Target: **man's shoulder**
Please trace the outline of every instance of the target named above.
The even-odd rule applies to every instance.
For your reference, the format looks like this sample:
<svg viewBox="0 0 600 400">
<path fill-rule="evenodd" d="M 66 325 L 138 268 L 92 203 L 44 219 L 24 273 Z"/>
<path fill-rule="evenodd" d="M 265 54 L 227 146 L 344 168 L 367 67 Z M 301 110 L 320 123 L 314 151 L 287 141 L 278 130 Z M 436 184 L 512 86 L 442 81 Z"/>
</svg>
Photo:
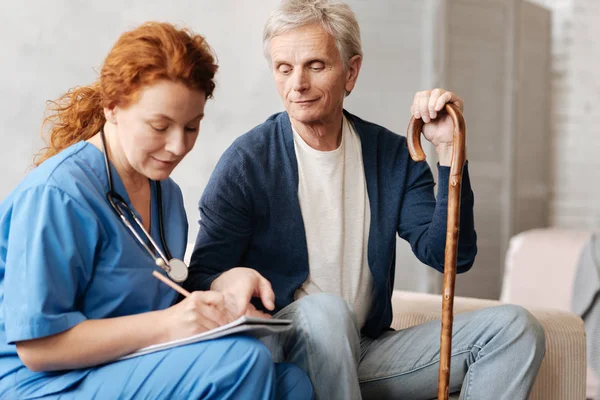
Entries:
<svg viewBox="0 0 600 400">
<path fill-rule="evenodd" d="M 240 136 L 234 140 L 231 147 L 239 151 L 258 150 L 272 144 L 277 135 L 280 134 L 282 118 L 286 116 L 285 112 L 280 112 L 272 115 L 263 122 Z"/>
<path fill-rule="evenodd" d="M 259 170 L 267 165 L 278 165 L 277 161 L 285 152 L 284 137 L 285 124 L 287 116 L 286 112 L 280 112 L 272 115 L 263 122 L 235 139 L 222 155 L 216 169 L 219 170 L 228 170 L 233 166 L 248 173 L 250 169 Z"/>
</svg>

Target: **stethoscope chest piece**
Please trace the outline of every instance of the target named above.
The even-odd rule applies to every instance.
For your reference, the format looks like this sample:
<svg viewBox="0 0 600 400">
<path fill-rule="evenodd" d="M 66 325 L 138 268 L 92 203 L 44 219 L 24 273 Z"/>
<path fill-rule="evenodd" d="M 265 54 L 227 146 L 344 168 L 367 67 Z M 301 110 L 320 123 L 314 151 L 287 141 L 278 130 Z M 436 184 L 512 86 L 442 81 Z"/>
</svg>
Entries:
<svg viewBox="0 0 600 400">
<path fill-rule="evenodd" d="M 170 278 L 174 281 L 179 282 L 183 282 L 187 279 L 188 275 L 188 269 L 186 265 L 182 260 L 176 258 L 172 258 L 169 262 L 167 273 Z M 165 263 L 159 257 L 157 260 L 157 265 L 161 266 Z"/>
</svg>

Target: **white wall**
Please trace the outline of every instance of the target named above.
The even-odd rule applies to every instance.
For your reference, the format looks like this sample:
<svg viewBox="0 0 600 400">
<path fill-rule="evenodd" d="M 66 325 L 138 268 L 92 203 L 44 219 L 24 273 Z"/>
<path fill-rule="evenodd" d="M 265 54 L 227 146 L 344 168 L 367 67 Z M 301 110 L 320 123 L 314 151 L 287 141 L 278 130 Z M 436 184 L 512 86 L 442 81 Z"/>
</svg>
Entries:
<svg viewBox="0 0 600 400">
<path fill-rule="evenodd" d="M 553 188 L 550 206 L 551 225 L 570 228 L 600 229 L 600 164 L 600 137 L 597 126 L 600 122 L 600 109 L 598 105 L 600 98 L 600 70 L 597 65 L 600 60 L 600 49 L 597 38 L 600 33 L 600 2 L 596 0 L 533 0 L 553 9 L 553 58 L 552 67 L 553 109 L 550 117 L 553 137 L 552 146 L 552 164 Z"/>
<path fill-rule="evenodd" d="M 0 139 L 3 144 L 0 148 L 0 200 L 4 198 L 25 175 L 34 154 L 42 145 L 38 135 L 46 100 L 54 99 L 72 86 L 92 83 L 105 56 L 120 33 L 148 20 L 159 20 L 186 24 L 205 36 L 218 55 L 220 67 L 217 77 L 218 85 L 214 99 L 209 102 L 196 147 L 175 171 L 173 176 L 183 189 L 190 226 L 190 238 L 194 238 L 197 231 L 197 202 L 220 155 L 234 139 L 282 108 L 272 83 L 270 73 L 262 54 L 261 31 L 269 11 L 278 4 L 278 0 L 179 0 L 171 2 L 152 0 L 107 0 L 103 1 L 33 0 L 12 1 L 2 0 L 0 4 Z M 357 87 L 347 102 L 347 109 L 403 134 L 406 128 L 413 92 L 423 89 L 427 67 L 431 60 L 431 54 L 422 50 L 422 44 L 415 32 L 430 23 L 424 12 L 435 0 L 416 2 L 349 0 L 356 12 L 362 29 L 365 57 L 363 69 Z M 410 266 L 402 269 L 397 278 L 397 287 L 423 290 L 426 283 L 424 268 Z M 407 245 L 398 251 L 407 258 Z"/>
<path fill-rule="evenodd" d="M 104 58 L 121 32 L 148 20 L 158 20 L 186 24 L 196 31 L 205 35 L 219 57 L 218 87 L 213 100 L 208 102 L 206 119 L 202 126 L 200 137 L 194 150 L 176 171 L 174 177 L 182 186 L 190 219 L 195 220 L 197 214 L 195 205 L 219 156 L 235 137 L 264 120 L 268 114 L 282 109 L 271 83 L 268 69 L 262 57 L 260 35 L 264 18 L 277 1 L 248 2 L 244 1 L 180 1 L 173 5 L 163 1 L 110 1 L 101 2 L 46 1 L 2 2 L 0 13 L 0 33 L 4 63 L 0 66 L 3 95 L 0 99 L 2 138 L 6 145 L 1 150 L 0 162 L 5 173 L 0 186 L 0 198 L 4 197 L 23 176 L 31 161 L 31 154 L 40 147 L 39 131 L 46 100 L 55 98 L 72 86 L 88 84 L 94 80 Z"/>
</svg>

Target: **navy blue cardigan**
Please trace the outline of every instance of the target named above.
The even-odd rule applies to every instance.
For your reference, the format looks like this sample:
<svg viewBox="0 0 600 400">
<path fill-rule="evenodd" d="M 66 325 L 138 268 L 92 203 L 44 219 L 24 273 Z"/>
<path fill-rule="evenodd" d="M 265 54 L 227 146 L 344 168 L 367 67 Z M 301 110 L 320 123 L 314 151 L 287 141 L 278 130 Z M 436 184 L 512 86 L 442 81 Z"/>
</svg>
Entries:
<svg viewBox="0 0 600 400">
<path fill-rule="evenodd" d="M 309 271 L 306 237 L 298 196 L 298 172 L 291 125 L 286 112 L 272 116 L 263 123 L 237 139 L 223 154 L 214 171 L 199 203 L 200 227 L 190 266 L 190 274 L 184 286 L 189 290 L 208 290 L 213 280 L 221 273 L 235 266 L 247 266 L 257 270 L 270 281 L 275 293 L 276 312 L 293 302 L 295 290 L 307 279 Z M 435 198 L 433 176 L 427 163 L 411 161 L 404 137 L 345 112 L 360 138 L 371 217 L 368 245 L 368 262 L 373 278 L 373 302 L 362 332 L 368 336 L 377 337 L 390 326 L 392 318 L 391 297 L 394 284 L 396 233 L 409 242 L 415 255 L 424 263 L 443 272 L 446 226 L 449 167 L 439 167 L 439 182 L 437 203 Z M 457 272 L 465 272 L 473 263 L 477 250 L 473 216 L 473 197 L 466 165 L 463 175 Z"/>
</svg>

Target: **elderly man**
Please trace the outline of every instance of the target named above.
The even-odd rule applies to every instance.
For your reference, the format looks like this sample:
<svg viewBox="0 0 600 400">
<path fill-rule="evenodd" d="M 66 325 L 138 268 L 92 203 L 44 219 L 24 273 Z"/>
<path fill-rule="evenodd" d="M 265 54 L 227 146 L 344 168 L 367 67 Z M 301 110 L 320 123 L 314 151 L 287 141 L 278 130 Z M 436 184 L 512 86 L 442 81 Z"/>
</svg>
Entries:
<svg viewBox="0 0 600 400">
<path fill-rule="evenodd" d="M 432 174 L 426 163 L 415 163 L 410 159 L 405 138 L 343 110 L 343 99 L 353 91 L 361 68 L 362 54 L 359 27 L 351 9 L 343 3 L 330 3 L 325 0 L 287 0 L 272 12 L 264 30 L 264 49 L 286 112 L 273 115 L 263 123 L 237 139 L 221 158 L 200 201 L 200 228 L 186 285 L 190 289 L 219 290 L 235 300 L 239 313 L 259 315 L 265 312 L 294 320 L 294 330 L 265 340 L 276 361 L 294 362 L 310 374 L 318 399 L 401 398 L 435 398 L 439 355 L 439 323 L 434 322 L 396 332 L 391 330 L 391 299 L 395 267 L 395 234 L 409 241 L 417 258 L 442 272 L 444 259 L 449 167 L 452 150 L 452 120 L 442 109 L 449 101 L 462 108 L 460 97 L 441 89 L 416 93 L 410 112 L 424 121 L 423 135 L 435 145 L 439 160 L 439 189 L 436 201 Z M 535 319 L 523 308 L 504 306 L 456 316 L 454 324 L 451 391 L 460 391 L 465 399 L 526 399 L 544 355 L 544 333 Z M 473 221 L 473 197 L 465 165 L 462 190 L 461 221 L 457 268 L 460 273 L 470 269 L 476 253 L 476 238 Z"/>
</svg>

